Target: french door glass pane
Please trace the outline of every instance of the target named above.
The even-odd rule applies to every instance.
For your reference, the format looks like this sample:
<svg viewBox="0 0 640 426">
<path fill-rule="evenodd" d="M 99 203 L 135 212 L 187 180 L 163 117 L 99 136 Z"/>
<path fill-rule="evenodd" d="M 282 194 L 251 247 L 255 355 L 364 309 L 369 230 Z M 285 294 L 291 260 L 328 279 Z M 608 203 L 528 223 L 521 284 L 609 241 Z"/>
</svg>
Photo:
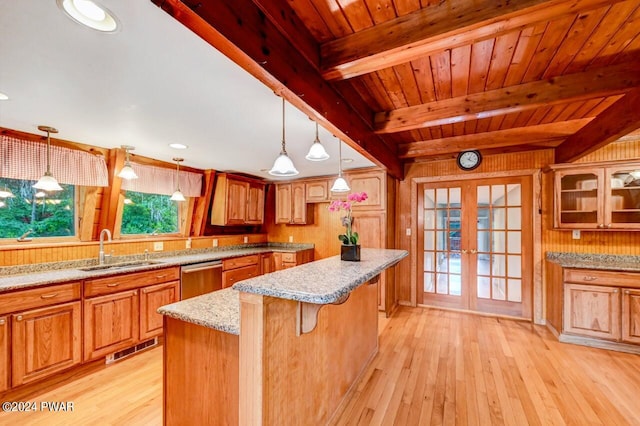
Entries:
<svg viewBox="0 0 640 426">
<path fill-rule="evenodd" d="M 522 302 L 522 281 L 517 279 L 508 279 L 508 300 L 511 302 Z"/>
<path fill-rule="evenodd" d="M 507 248 L 508 252 L 513 254 L 517 254 L 521 253 L 521 249 L 522 245 L 521 240 L 521 231 L 509 231 L 508 234 L 508 239 Z"/>
</svg>

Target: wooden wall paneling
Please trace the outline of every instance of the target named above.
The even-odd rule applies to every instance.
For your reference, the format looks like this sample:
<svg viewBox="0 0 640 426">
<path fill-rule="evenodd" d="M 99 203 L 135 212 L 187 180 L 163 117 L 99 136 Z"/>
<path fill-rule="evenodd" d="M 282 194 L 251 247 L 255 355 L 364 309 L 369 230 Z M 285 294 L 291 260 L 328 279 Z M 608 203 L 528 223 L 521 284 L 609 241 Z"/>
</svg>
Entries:
<svg viewBox="0 0 640 426">
<path fill-rule="evenodd" d="M 199 237 L 204 235 L 204 231 L 208 222 L 209 210 L 211 204 L 214 186 L 215 170 L 205 170 L 204 173 L 203 192 L 202 196 L 197 198 L 192 224 L 191 231 L 189 235 Z"/>
<path fill-rule="evenodd" d="M 98 196 L 99 188 L 95 187 L 80 187 L 80 199 L 78 212 L 79 216 L 79 237 L 80 241 L 90 241 L 94 239 L 95 215 L 98 205 L 98 201 L 102 198 Z"/>
</svg>

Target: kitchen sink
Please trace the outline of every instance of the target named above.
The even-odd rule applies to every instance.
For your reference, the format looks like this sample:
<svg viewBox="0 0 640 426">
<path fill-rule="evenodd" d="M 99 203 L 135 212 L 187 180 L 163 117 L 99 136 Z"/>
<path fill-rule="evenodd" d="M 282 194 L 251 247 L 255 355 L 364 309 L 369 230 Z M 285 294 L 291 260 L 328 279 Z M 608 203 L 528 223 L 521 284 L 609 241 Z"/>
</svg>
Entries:
<svg viewBox="0 0 640 426">
<path fill-rule="evenodd" d="M 132 261 L 116 263 L 89 266 L 85 267 L 78 268 L 79 270 L 84 271 L 97 271 L 106 270 L 123 269 L 136 267 L 163 263 L 164 262 L 145 260 L 141 260 L 139 261 Z"/>
</svg>

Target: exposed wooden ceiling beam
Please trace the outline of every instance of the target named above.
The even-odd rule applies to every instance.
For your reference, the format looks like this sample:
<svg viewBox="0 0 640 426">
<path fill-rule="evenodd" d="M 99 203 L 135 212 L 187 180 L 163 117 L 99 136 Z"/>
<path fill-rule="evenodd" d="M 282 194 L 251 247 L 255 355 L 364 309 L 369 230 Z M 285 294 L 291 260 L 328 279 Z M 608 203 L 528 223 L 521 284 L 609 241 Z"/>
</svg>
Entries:
<svg viewBox="0 0 640 426">
<path fill-rule="evenodd" d="M 610 5 L 623 0 L 510 0 L 478 0 L 473 2 L 466 0 L 450 0 L 437 2 L 412 13 L 341 38 L 324 43 L 321 47 L 321 64 L 324 78 L 328 80 L 345 79 L 404 63 L 439 52 L 497 36 L 530 25 Z"/>
<path fill-rule="evenodd" d="M 519 145 L 544 144 L 551 142 L 559 143 L 589 123 L 593 119 L 587 118 L 575 120 L 501 130 L 422 141 L 399 145 L 399 158 L 410 158 L 429 157 L 458 152 L 468 149 L 477 149 L 482 150 L 515 146 Z"/>
<path fill-rule="evenodd" d="M 366 118 L 349 103 L 335 87 L 324 80 L 316 66 L 308 56 L 313 56 L 308 50 L 304 55 L 298 49 L 309 40 L 302 34 L 307 41 L 294 45 L 286 38 L 297 38 L 296 33 L 285 37 L 281 31 L 294 31 L 295 27 L 280 23 L 274 24 L 267 13 L 250 0 L 190 1 L 182 2 L 178 0 L 150 0 L 280 95 L 285 97 L 295 106 L 321 122 L 329 130 L 348 142 L 355 149 L 373 161 L 386 168 L 390 175 L 402 180 L 404 171 L 396 154 L 379 135 L 374 134 L 370 115 Z M 281 1 L 279 7 L 288 6 Z"/>
<path fill-rule="evenodd" d="M 391 111 L 377 113 L 374 120 L 377 133 L 390 133 L 484 118 L 586 99 L 620 94 L 640 85 L 640 61 L 631 63 L 625 63 L 552 78 L 499 89 L 462 96 L 399 109 Z"/>
<path fill-rule="evenodd" d="M 605 110 L 589 123 L 558 146 L 555 151 L 555 161 L 559 163 L 572 162 L 640 128 L 640 87 L 628 93 Z"/>
</svg>

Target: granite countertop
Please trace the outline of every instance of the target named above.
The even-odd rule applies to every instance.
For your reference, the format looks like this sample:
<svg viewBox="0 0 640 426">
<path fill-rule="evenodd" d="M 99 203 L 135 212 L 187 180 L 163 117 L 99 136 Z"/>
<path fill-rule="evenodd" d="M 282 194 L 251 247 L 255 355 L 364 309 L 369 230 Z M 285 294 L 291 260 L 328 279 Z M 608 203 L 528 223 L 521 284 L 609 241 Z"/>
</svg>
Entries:
<svg viewBox="0 0 640 426">
<path fill-rule="evenodd" d="M 547 252 L 546 259 L 552 262 L 556 263 L 565 268 L 595 269 L 600 270 L 621 271 L 640 272 L 640 256 L 620 255 L 588 254 L 572 253 Z"/>
<path fill-rule="evenodd" d="M 339 256 L 332 257 L 308 263 L 292 268 L 248 279 L 234 284 L 233 288 L 239 291 L 317 304 L 328 304 L 336 302 L 356 288 L 379 274 L 388 267 L 392 266 L 408 255 L 408 251 L 402 250 L 378 249 L 361 249 L 361 262 L 341 261 Z"/>
<path fill-rule="evenodd" d="M 82 261 L 56 262 L 45 264 L 37 264 L 3 268 L 0 277 L 0 293 L 7 291 L 63 282 L 95 278 L 124 273 L 130 273 L 198 263 L 248 255 L 270 252 L 294 252 L 314 248 L 314 244 L 301 244 L 273 243 L 268 245 L 256 246 L 238 246 L 215 249 L 207 249 L 187 250 L 163 254 L 155 253 L 150 256 L 151 264 L 147 264 L 91 271 L 84 271 L 78 268 L 97 265 L 96 259 L 89 259 Z M 120 257 L 115 263 L 139 260 L 143 260 L 143 255 Z M 12 269 L 18 272 L 14 275 L 10 274 Z"/>
<path fill-rule="evenodd" d="M 239 305 L 239 292 L 231 288 L 227 288 L 160 307 L 157 311 L 161 314 L 174 318 L 231 334 L 239 335 L 240 330 Z"/>
</svg>

